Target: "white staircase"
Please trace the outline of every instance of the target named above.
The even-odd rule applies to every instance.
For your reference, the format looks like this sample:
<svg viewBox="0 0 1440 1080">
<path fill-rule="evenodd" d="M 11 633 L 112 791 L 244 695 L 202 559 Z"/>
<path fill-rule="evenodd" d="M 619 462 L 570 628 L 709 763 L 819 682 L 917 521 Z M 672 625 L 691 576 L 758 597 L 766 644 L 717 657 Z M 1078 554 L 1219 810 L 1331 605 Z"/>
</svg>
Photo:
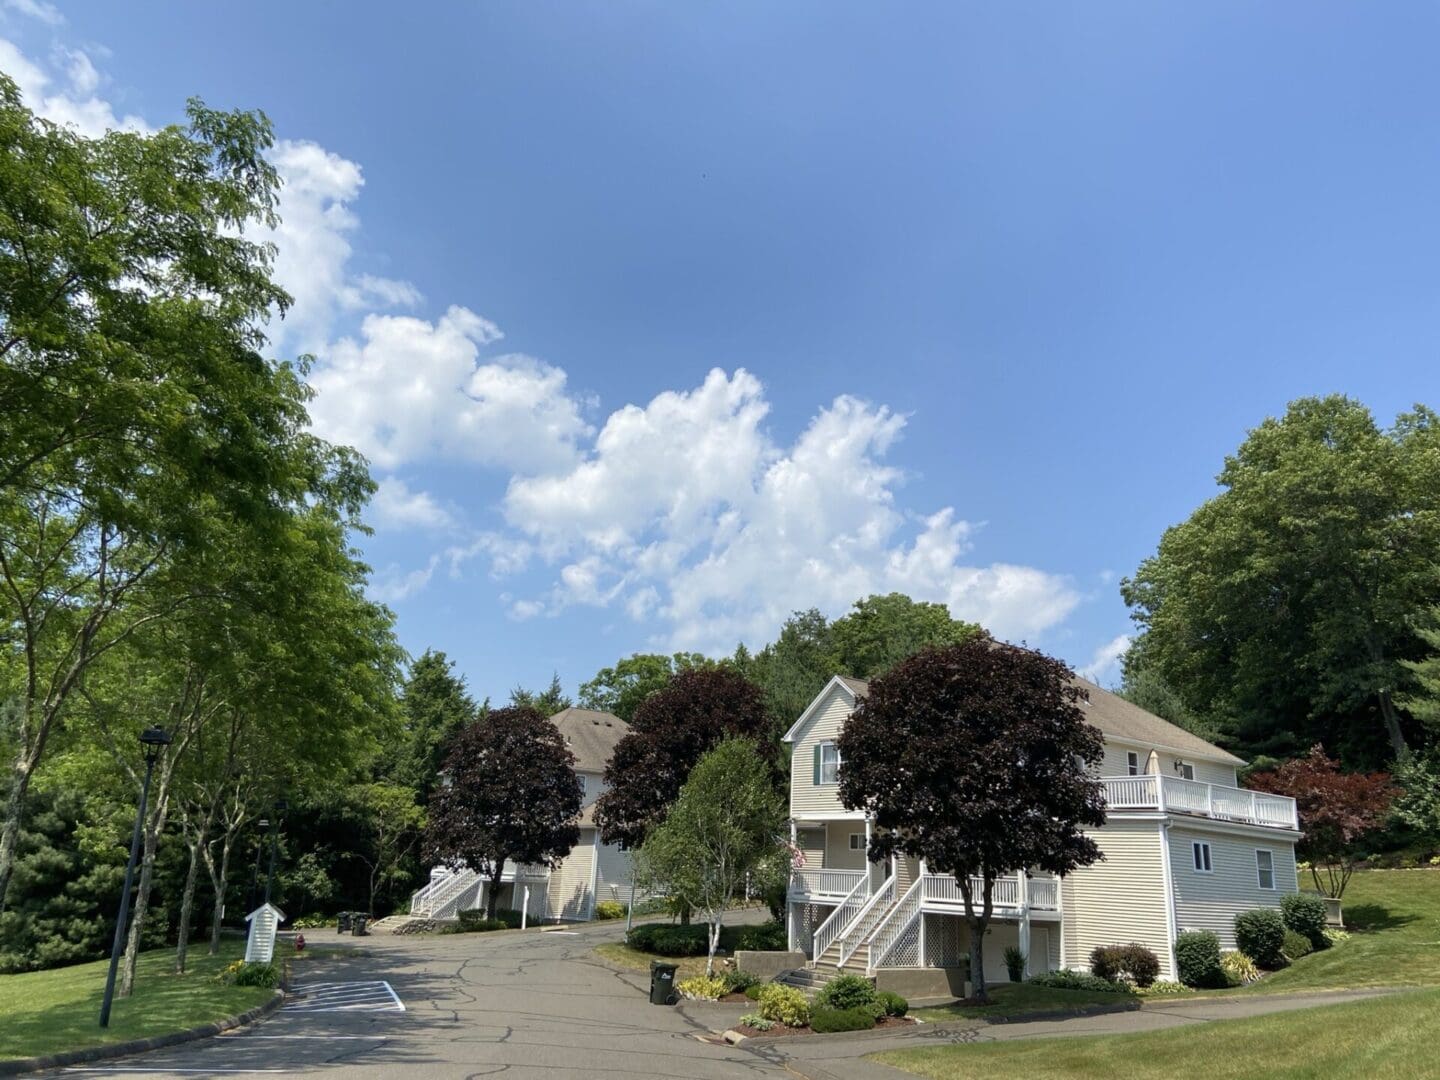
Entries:
<svg viewBox="0 0 1440 1080">
<path fill-rule="evenodd" d="M 411 912 L 412 917 L 428 919 L 454 919 L 467 896 L 473 897 L 481 883 L 481 875 L 473 870 L 465 869 L 436 880 L 412 895 Z"/>
</svg>

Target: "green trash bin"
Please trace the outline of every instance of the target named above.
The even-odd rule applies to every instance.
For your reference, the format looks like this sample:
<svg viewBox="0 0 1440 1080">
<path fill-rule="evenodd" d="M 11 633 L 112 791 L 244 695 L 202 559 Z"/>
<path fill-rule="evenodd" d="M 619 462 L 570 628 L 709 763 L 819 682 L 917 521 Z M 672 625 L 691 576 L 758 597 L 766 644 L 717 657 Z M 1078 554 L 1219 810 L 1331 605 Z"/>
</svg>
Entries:
<svg viewBox="0 0 1440 1080">
<path fill-rule="evenodd" d="M 350 932 L 352 923 L 352 913 L 348 911 L 341 911 L 337 917 L 337 933 L 341 934 Z"/>
<path fill-rule="evenodd" d="M 675 977 L 678 965 L 652 961 L 650 968 L 651 973 L 650 1002 L 657 1005 L 670 1005 L 675 999 Z"/>
</svg>

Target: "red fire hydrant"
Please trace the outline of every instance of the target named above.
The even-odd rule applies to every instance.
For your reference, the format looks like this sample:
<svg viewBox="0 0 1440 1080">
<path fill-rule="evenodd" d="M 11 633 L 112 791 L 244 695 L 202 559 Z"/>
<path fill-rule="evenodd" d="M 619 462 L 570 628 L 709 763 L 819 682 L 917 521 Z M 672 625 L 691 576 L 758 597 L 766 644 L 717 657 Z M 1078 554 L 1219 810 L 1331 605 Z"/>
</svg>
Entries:
<svg viewBox="0 0 1440 1080">
<path fill-rule="evenodd" d="M 296 952 L 303 952 L 306 946 L 306 942 L 303 933 L 301 933 L 296 935 L 294 946 Z"/>
</svg>

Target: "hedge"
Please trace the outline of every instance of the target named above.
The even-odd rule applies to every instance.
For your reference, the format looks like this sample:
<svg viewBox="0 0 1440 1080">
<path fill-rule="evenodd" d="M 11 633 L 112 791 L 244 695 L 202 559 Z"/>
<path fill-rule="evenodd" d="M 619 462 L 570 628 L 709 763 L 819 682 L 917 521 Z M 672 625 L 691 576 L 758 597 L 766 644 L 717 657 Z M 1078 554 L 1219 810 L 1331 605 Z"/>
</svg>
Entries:
<svg viewBox="0 0 1440 1080">
<path fill-rule="evenodd" d="M 1274 909 L 1259 908 L 1239 913 L 1234 920 L 1235 938 L 1239 950 L 1255 962 L 1260 967 L 1270 971 L 1285 966 L 1284 949 L 1285 925 L 1280 913 Z"/>
<path fill-rule="evenodd" d="M 1187 931 L 1177 936 L 1175 943 L 1175 954 L 1181 982 L 1193 988 L 1225 988 L 1229 983 L 1221 966 L 1219 938 L 1211 931 Z"/>
</svg>

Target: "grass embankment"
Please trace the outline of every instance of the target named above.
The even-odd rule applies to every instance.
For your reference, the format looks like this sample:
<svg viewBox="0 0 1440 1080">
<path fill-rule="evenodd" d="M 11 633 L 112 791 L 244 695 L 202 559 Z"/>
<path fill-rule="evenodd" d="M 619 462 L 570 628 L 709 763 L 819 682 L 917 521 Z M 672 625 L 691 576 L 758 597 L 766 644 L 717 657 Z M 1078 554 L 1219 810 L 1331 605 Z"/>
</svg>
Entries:
<svg viewBox="0 0 1440 1080">
<path fill-rule="evenodd" d="M 601 943 L 593 950 L 598 956 L 619 966 L 648 971 L 652 960 L 677 965 L 676 981 L 703 974 L 706 966 L 706 957 L 672 957 L 635 949 L 622 942 Z M 732 955 L 736 947 L 737 939 L 744 926 L 722 926 L 719 948 Z M 623 921 L 619 925 L 619 932 L 623 936 Z"/>
<path fill-rule="evenodd" d="M 1085 1012 L 1104 1006 L 1117 1010 L 1137 1007 L 1137 998 L 1131 995 L 1103 992 L 1059 989 L 1023 984 L 1007 984 L 990 988 L 990 1005 L 956 1004 L 912 1010 L 912 1015 L 928 1022 L 940 1022 L 957 1019 L 1011 1019 L 1037 1013 Z"/>
<path fill-rule="evenodd" d="M 1208 1080 L 1247 1080 L 1251 1077 L 1340 1080 L 1350 1078 L 1435 1076 L 1434 1029 L 1440 1018 L 1440 991 L 1429 990 L 1365 1001 L 1133 1035 L 1034 1039 L 888 1052 L 874 1055 L 875 1060 L 935 1080 L 1024 1076 L 1028 1080 L 1124 1077 L 1128 1080 L 1162 1080 L 1185 1075 L 1203 1076 Z"/>
<path fill-rule="evenodd" d="M 268 1000 L 274 991 L 260 988 L 222 985 L 213 978 L 230 962 L 243 955 L 243 942 L 226 940 L 218 957 L 204 956 L 204 946 L 189 953 L 187 974 L 173 975 L 174 949 L 157 949 L 140 954 L 134 993 L 130 998 L 115 997 L 108 1029 L 101 1029 L 98 1023 L 108 960 L 44 971 L 0 976 L 0 1059 L 22 1058 L 156 1036 L 184 1030 L 245 1011 Z"/>
</svg>

